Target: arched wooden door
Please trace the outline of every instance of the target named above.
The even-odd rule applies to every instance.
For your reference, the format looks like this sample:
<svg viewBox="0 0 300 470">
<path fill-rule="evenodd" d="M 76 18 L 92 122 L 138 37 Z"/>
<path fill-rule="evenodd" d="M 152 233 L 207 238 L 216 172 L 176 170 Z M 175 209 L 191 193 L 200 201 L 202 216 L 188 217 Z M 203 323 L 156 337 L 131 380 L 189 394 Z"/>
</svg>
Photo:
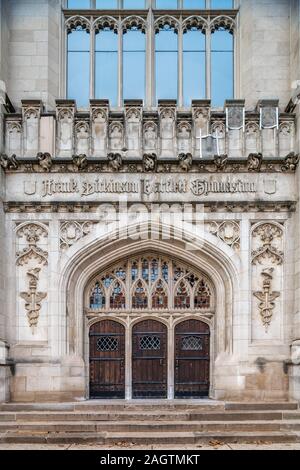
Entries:
<svg viewBox="0 0 300 470">
<path fill-rule="evenodd" d="M 120 323 L 109 320 L 104 320 L 96 323 L 91 326 L 89 334 L 89 351 L 90 373 L 90 398 L 125 398 L 125 329 Z"/>
<path fill-rule="evenodd" d="M 175 328 L 175 398 L 193 397 L 195 398 L 208 397 L 209 393 L 210 346 L 210 330 L 207 324 L 198 320 L 190 319 L 177 324 Z"/>
<path fill-rule="evenodd" d="M 133 398 L 167 398 L 167 327 L 161 322 L 149 319 L 140 322 L 134 325 L 132 335 L 132 394 Z"/>
</svg>

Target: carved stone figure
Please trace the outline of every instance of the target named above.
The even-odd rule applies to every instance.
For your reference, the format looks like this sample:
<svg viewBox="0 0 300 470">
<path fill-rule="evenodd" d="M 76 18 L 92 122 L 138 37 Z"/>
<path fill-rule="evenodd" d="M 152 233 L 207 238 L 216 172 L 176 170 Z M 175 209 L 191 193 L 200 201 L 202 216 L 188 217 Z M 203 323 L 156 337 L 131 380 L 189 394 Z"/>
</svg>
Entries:
<svg viewBox="0 0 300 470">
<path fill-rule="evenodd" d="M 50 154 L 48 153 L 43 153 L 39 152 L 37 155 L 37 158 L 39 162 L 40 167 L 45 171 L 49 173 L 52 167 L 52 158 Z"/>
<path fill-rule="evenodd" d="M 248 167 L 248 171 L 255 171 L 259 172 L 261 168 L 263 157 L 261 153 L 250 153 L 248 157 L 248 163 L 247 161 Z"/>
<path fill-rule="evenodd" d="M 177 135 L 177 140 L 178 150 L 182 152 L 189 152 L 191 144 L 191 127 L 189 123 L 187 122 L 182 122 L 178 124 Z"/>
<path fill-rule="evenodd" d="M 21 292 L 20 294 L 21 298 L 25 300 L 25 309 L 27 310 L 27 314 L 29 325 L 32 331 L 33 335 L 38 323 L 39 315 L 41 307 L 41 302 L 47 295 L 47 293 L 37 292 L 38 281 L 39 279 L 40 268 L 35 268 L 28 271 L 27 275 L 29 279 L 29 287 L 27 292 Z"/>
<path fill-rule="evenodd" d="M 73 157 L 72 158 L 74 163 L 78 170 L 79 171 L 85 170 L 87 167 L 88 166 L 87 157 L 85 154 L 82 154 L 78 155 L 73 155 Z"/>
<path fill-rule="evenodd" d="M 157 128 L 155 123 L 153 122 L 148 122 L 144 124 L 144 149 L 147 150 L 155 150 L 156 148 Z"/>
<path fill-rule="evenodd" d="M 138 150 L 140 145 L 141 123 L 141 110 L 137 108 L 129 108 L 126 113 L 126 138 L 127 146 L 128 150 Z"/>
<path fill-rule="evenodd" d="M 122 167 L 123 162 L 122 159 L 121 155 L 118 153 L 109 153 L 107 157 L 109 162 L 109 167 L 114 171 L 119 171 Z"/>
<path fill-rule="evenodd" d="M 292 152 L 287 155 L 281 168 L 283 172 L 290 171 L 294 171 L 296 170 L 299 163 L 299 155 L 294 152 Z"/>
<path fill-rule="evenodd" d="M 193 158 L 191 153 L 180 153 L 178 157 L 179 162 L 179 166 L 181 169 L 182 170 L 187 172 L 192 168 Z"/>
<path fill-rule="evenodd" d="M 113 122 L 110 126 L 110 148 L 113 150 L 118 150 L 122 149 L 123 145 L 123 126 L 121 123 L 117 122 Z"/>
<path fill-rule="evenodd" d="M 152 172 L 156 171 L 157 161 L 157 157 L 155 153 L 151 153 L 153 154 L 144 154 L 143 159 L 143 168 L 145 172 Z"/>
<path fill-rule="evenodd" d="M 17 169 L 19 165 L 17 159 L 16 160 L 16 155 L 11 155 L 13 156 L 9 157 L 5 154 L 1 154 L 0 157 L 0 166 L 5 170 L 13 170 Z"/>
<path fill-rule="evenodd" d="M 224 171 L 226 167 L 228 159 L 228 156 L 226 155 L 219 155 L 221 156 L 216 156 L 214 157 L 214 161 L 216 169 L 216 171 Z"/>
<path fill-rule="evenodd" d="M 89 150 L 89 126 L 87 122 L 81 122 L 77 123 L 75 128 L 76 142 L 76 151 L 80 154 L 88 154 Z"/>
<path fill-rule="evenodd" d="M 259 301 L 259 308 L 262 321 L 266 332 L 268 332 L 268 329 L 271 323 L 274 307 L 275 309 L 275 300 L 280 296 L 280 292 L 272 292 L 273 268 L 267 268 L 262 271 L 261 275 L 263 279 L 262 291 L 252 293 Z"/>
</svg>

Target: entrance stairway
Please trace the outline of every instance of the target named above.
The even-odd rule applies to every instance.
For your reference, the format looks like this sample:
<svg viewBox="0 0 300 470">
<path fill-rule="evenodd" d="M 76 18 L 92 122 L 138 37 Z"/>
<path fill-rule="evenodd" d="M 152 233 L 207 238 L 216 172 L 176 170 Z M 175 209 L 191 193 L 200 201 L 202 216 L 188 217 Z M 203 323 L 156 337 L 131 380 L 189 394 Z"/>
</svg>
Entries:
<svg viewBox="0 0 300 470">
<path fill-rule="evenodd" d="M 188 445 L 208 443 L 258 442 L 262 443 L 273 442 L 300 442 L 300 409 L 297 403 L 228 403 L 205 400 L 187 401 L 131 401 L 96 401 L 56 404 L 23 404 L 9 403 L 0 405 L 0 443 L 38 443 L 42 444 L 95 443 L 102 445 L 153 445 Z"/>
</svg>

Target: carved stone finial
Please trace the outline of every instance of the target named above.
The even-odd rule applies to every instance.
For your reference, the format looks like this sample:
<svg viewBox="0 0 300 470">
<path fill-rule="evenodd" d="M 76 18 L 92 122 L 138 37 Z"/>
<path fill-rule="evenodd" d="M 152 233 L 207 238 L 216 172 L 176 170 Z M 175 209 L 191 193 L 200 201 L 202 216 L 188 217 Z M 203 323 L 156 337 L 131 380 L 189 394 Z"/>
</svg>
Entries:
<svg viewBox="0 0 300 470">
<path fill-rule="evenodd" d="M 144 154 L 143 159 L 143 168 L 145 172 L 154 172 L 156 171 L 157 163 L 157 157 L 155 153 L 150 153 L 152 154 Z"/>
<path fill-rule="evenodd" d="M 114 171 L 119 171 L 122 167 L 123 161 L 120 153 L 109 153 L 107 157 L 109 162 L 109 167 Z"/>
<path fill-rule="evenodd" d="M 178 156 L 179 163 L 179 167 L 184 171 L 187 172 L 192 168 L 193 158 L 191 153 L 180 153 Z"/>
<path fill-rule="evenodd" d="M 40 268 L 36 268 L 28 270 L 27 274 L 29 281 L 28 291 L 20 293 L 21 298 L 25 300 L 25 309 L 27 310 L 27 314 L 29 325 L 32 330 L 32 334 L 34 334 L 36 326 L 37 326 L 41 307 L 41 302 L 47 295 L 47 293 L 37 292 L 38 281 L 39 279 Z"/>
<path fill-rule="evenodd" d="M 280 292 L 272 292 L 272 286 L 273 274 L 274 268 L 267 268 L 262 271 L 261 275 L 263 279 L 262 291 L 254 292 L 253 295 L 260 301 L 259 306 L 260 313 L 263 324 L 267 333 L 268 329 L 271 323 L 274 307 L 275 309 L 275 300 L 280 296 Z"/>
<path fill-rule="evenodd" d="M 294 152 L 290 152 L 285 158 L 284 163 L 281 168 L 281 169 L 283 172 L 290 171 L 295 171 L 299 163 L 299 155 Z"/>
<path fill-rule="evenodd" d="M 50 172 L 52 167 L 52 158 L 50 154 L 48 153 L 44 153 L 40 152 L 37 154 L 37 158 L 39 162 L 39 164 L 42 169 L 47 172 Z"/>
<path fill-rule="evenodd" d="M 214 157 L 214 162 L 216 167 L 216 171 L 223 171 L 225 168 L 227 164 L 228 156 L 226 155 L 222 155 L 218 156 L 218 155 Z"/>
<path fill-rule="evenodd" d="M 9 157 L 5 154 L 1 154 L 0 157 L 0 166 L 5 170 L 14 170 L 18 168 L 18 162 L 15 154 L 14 154 L 10 157 Z"/>
<path fill-rule="evenodd" d="M 72 160 L 73 158 L 74 165 L 77 167 L 78 171 L 81 171 L 87 168 L 88 163 L 87 161 L 87 157 L 85 154 L 81 154 L 79 155 L 73 155 Z"/>
<path fill-rule="evenodd" d="M 260 153 L 250 153 L 248 157 L 248 162 L 247 160 L 248 167 L 248 171 L 259 172 L 261 168 L 263 157 L 264 156 Z"/>
</svg>

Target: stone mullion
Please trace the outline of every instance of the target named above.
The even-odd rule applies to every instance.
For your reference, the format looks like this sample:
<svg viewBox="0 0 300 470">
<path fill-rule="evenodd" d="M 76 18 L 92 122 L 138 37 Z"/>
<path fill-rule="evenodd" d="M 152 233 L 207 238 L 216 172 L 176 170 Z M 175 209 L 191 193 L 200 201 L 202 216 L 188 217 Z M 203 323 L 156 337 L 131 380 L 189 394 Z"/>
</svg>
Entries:
<svg viewBox="0 0 300 470">
<path fill-rule="evenodd" d="M 179 20 L 178 37 L 178 106 L 181 107 L 183 106 L 183 38 L 182 21 L 182 17 L 181 15 Z"/>
<path fill-rule="evenodd" d="M 119 17 L 118 24 L 118 107 L 121 107 L 123 102 L 123 37 L 122 22 L 121 17 Z"/>
<path fill-rule="evenodd" d="M 206 67 L 206 97 L 207 99 L 211 99 L 211 31 L 209 26 L 206 30 L 206 42 L 205 46 L 206 54 L 206 61 L 205 59 Z M 210 18 L 208 18 L 208 24 L 210 24 Z"/>
<path fill-rule="evenodd" d="M 155 82 L 154 78 L 155 56 L 155 43 L 154 22 L 152 9 L 150 8 L 148 13 L 147 18 L 148 25 L 146 31 L 146 74 L 145 81 L 146 91 L 145 95 L 146 99 L 145 105 L 148 107 L 154 106 L 155 102 L 155 86 L 154 88 Z"/>
<path fill-rule="evenodd" d="M 90 99 L 94 99 L 95 95 L 95 29 L 91 27 L 90 34 Z M 93 24 L 93 19 L 94 18 L 90 17 L 91 25 Z"/>
</svg>

